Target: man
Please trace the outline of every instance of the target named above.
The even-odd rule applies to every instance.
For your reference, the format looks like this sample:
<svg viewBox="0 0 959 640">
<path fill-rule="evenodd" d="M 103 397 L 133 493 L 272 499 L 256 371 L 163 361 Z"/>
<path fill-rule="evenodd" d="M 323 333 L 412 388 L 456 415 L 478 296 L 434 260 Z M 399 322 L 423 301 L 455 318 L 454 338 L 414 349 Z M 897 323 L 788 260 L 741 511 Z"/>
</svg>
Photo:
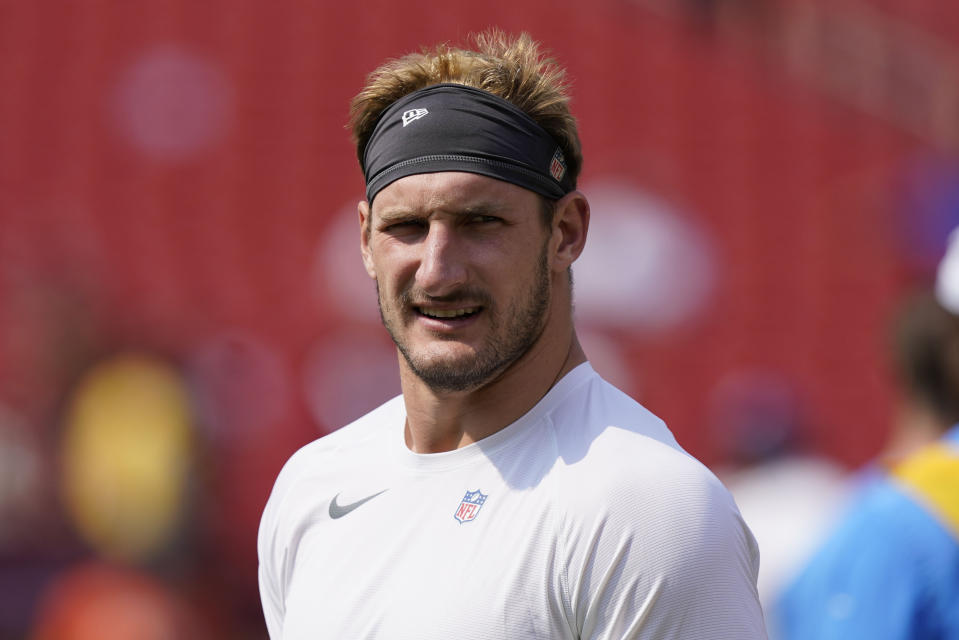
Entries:
<svg viewBox="0 0 959 640">
<path fill-rule="evenodd" d="M 942 304 L 959 300 L 959 271 L 944 291 L 940 277 L 939 302 L 932 294 L 917 297 L 904 306 L 896 328 L 896 366 L 904 393 L 897 428 L 882 460 L 882 468 L 868 474 L 856 498 L 826 541 L 782 595 L 776 609 L 774 623 L 782 639 L 816 640 L 858 638 L 878 640 L 936 640 L 959 637 L 959 425 L 959 306 L 950 311 Z M 954 249 L 959 258 L 959 244 Z"/>
<path fill-rule="evenodd" d="M 662 421 L 597 376 L 588 363 L 573 328 L 571 265 L 584 249 L 590 213 L 586 197 L 574 188 L 582 157 L 560 72 L 527 36 L 511 40 L 496 32 L 478 37 L 476 52 L 443 47 L 388 63 L 375 72 L 352 106 L 352 125 L 368 191 L 359 209 L 362 258 L 376 285 L 383 323 L 397 346 L 402 395 L 296 453 L 281 472 L 263 517 L 259 538 L 261 595 L 271 638 L 551 639 L 568 638 L 764 638 L 755 584 L 759 555 L 731 497 L 712 474 L 680 448 Z"/>
</svg>

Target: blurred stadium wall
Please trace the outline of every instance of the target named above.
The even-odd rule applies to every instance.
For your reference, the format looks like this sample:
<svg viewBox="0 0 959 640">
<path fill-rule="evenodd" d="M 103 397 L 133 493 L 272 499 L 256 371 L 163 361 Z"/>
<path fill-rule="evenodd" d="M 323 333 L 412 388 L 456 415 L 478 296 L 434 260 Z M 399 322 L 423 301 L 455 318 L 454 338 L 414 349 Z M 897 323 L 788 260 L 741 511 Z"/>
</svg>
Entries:
<svg viewBox="0 0 959 640">
<path fill-rule="evenodd" d="M 178 372 L 190 395 L 198 446 L 190 501 L 202 542 L 183 550 L 236 591 L 223 606 L 255 607 L 255 527 L 275 474 L 292 450 L 370 408 L 398 390 L 391 347 L 378 327 L 372 286 L 362 273 L 354 225 L 363 185 L 345 125 L 349 100 L 372 69 L 386 58 L 493 26 L 539 38 L 568 69 L 586 157 L 581 187 L 593 201 L 594 244 L 577 268 L 577 310 L 587 349 L 598 368 L 664 418 L 687 448 L 712 465 L 723 461 L 707 429 L 714 390 L 737 371 L 767 370 L 794 387 L 808 443 L 818 452 L 853 467 L 875 455 L 889 427 L 893 397 L 884 354 L 887 315 L 905 291 L 927 282 L 959 210 L 959 168 L 956 157 L 959 98 L 959 6 L 948 0 L 621 0 L 458 3 L 420 2 L 72 2 L 0 1 L 0 484 L 0 590 L 17 583 L 21 595 L 0 607 L 0 633 L 15 634 L 16 606 L 31 610 L 47 576 L 35 567 L 64 565 L 88 551 L 61 505 L 59 459 L 73 394 L 97 365 L 123 353 L 146 354 Z"/>
</svg>

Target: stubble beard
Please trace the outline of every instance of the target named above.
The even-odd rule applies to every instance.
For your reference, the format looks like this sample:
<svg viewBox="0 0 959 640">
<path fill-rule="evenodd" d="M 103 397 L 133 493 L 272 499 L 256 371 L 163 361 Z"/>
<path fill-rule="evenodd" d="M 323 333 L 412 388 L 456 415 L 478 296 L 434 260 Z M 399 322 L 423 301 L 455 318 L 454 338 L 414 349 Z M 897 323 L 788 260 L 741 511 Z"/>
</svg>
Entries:
<svg viewBox="0 0 959 640">
<path fill-rule="evenodd" d="M 383 310 L 383 302 L 377 283 L 377 298 L 382 322 L 412 372 L 430 388 L 437 392 L 463 392 L 477 389 L 490 382 L 526 354 L 537 341 L 545 328 L 547 311 L 550 304 L 550 275 L 545 244 L 537 264 L 537 272 L 526 297 L 521 297 L 513 308 L 502 311 L 495 307 L 490 297 L 480 292 L 459 292 L 442 300 L 452 302 L 459 298 L 475 303 L 479 297 L 483 303 L 483 313 L 489 315 L 489 330 L 483 345 L 471 356 L 448 359 L 418 357 L 404 340 L 400 329 L 401 319 L 387 317 Z M 400 313 L 406 313 L 413 297 L 408 289 L 400 297 Z"/>
</svg>

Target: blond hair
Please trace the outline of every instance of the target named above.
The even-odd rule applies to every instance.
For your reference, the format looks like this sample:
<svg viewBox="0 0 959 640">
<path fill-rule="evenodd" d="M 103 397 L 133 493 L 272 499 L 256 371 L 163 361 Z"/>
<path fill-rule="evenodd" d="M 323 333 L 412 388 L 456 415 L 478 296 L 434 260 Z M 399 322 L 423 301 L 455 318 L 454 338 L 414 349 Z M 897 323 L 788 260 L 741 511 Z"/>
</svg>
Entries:
<svg viewBox="0 0 959 640">
<path fill-rule="evenodd" d="M 350 125 L 360 161 L 379 118 L 390 105 L 407 94 L 432 85 L 443 83 L 456 83 L 484 90 L 507 100 L 525 112 L 554 138 L 564 154 L 568 172 L 575 186 L 582 164 L 582 154 L 575 121 L 569 110 L 569 98 L 564 70 L 552 59 L 542 54 L 539 45 L 524 33 L 514 38 L 498 30 L 491 30 L 474 36 L 475 51 L 454 48 L 446 44 L 388 61 L 371 73 L 364 88 L 351 102 Z"/>
</svg>

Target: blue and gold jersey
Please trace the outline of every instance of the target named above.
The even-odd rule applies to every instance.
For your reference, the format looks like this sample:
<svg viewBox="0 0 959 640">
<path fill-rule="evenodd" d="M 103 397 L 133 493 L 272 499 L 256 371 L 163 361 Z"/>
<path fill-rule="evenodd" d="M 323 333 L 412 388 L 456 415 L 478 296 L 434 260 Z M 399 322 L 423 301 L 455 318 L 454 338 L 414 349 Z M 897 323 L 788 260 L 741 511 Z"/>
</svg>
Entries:
<svg viewBox="0 0 959 640">
<path fill-rule="evenodd" d="M 783 595 L 773 616 L 781 638 L 811 640 L 831 638 L 854 638 L 918 640 L 959 638 L 959 427 L 954 427 L 941 441 L 914 454 L 886 474 L 880 474 L 868 481 L 833 533 Z"/>
</svg>

